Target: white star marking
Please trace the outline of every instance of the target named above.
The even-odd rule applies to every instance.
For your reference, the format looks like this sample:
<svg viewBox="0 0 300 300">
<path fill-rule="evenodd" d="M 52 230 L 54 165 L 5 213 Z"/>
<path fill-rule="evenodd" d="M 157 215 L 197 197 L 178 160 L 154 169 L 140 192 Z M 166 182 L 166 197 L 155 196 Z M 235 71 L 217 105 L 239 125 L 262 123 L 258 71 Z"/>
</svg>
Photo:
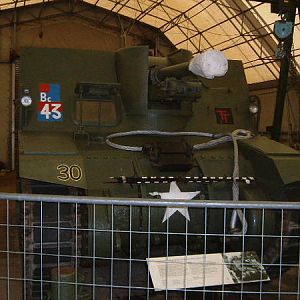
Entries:
<svg viewBox="0 0 300 300">
<path fill-rule="evenodd" d="M 190 200 L 200 193 L 200 191 L 192 192 L 181 192 L 175 181 L 170 182 L 170 187 L 169 192 L 165 192 L 161 193 L 157 192 L 148 193 L 152 196 L 156 196 L 158 195 L 164 200 L 172 200 L 170 199 L 179 200 Z M 165 213 L 162 223 L 166 221 L 168 219 L 177 211 L 183 215 L 190 222 L 190 218 L 189 214 L 188 209 L 187 207 L 167 207 Z"/>
</svg>

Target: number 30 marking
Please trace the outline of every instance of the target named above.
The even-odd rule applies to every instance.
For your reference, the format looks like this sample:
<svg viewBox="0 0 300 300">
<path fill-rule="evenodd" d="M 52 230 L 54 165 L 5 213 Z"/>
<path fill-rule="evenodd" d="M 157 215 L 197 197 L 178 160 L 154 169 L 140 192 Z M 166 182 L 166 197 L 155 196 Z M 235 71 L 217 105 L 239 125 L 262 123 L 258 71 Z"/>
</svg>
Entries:
<svg viewBox="0 0 300 300">
<path fill-rule="evenodd" d="M 59 180 L 66 181 L 71 180 L 75 181 L 79 181 L 82 177 L 82 170 L 79 166 L 75 165 L 67 166 L 69 165 L 67 165 L 62 164 L 57 166 L 57 171 L 58 169 L 59 173 L 57 177 Z"/>
</svg>

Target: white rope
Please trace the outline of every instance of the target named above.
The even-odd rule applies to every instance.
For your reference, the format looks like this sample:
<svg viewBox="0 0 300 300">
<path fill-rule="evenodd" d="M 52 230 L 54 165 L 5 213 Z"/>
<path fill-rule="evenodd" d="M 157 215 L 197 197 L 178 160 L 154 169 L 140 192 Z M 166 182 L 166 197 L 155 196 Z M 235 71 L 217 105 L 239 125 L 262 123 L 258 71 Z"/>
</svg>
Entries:
<svg viewBox="0 0 300 300">
<path fill-rule="evenodd" d="M 133 146 L 122 145 L 115 143 L 111 142 L 112 137 L 113 138 L 131 136 L 143 135 L 152 136 L 197 136 L 199 137 L 218 138 L 222 136 L 222 134 L 215 134 L 199 132 L 172 132 L 145 130 L 138 130 L 134 131 L 116 133 L 112 134 L 106 137 L 106 144 L 116 149 L 128 151 L 138 152 L 142 152 L 143 151 L 143 147 Z"/>
<path fill-rule="evenodd" d="M 247 139 L 251 137 L 251 132 L 249 131 L 242 130 L 238 129 L 238 130 L 233 131 L 231 135 L 233 143 L 234 153 L 234 163 L 233 176 L 232 174 L 233 180 L 232 189 L 233 201 L 239 201 L 239 182 L 235 181 L 237 180 L 235 179 L 239 177 L 239 152 L 238 145 L 237 141 L 240 139 Z M 235 209 L 232 214 L 231 221 L 230 225 L 231 229 L 234 229 L 236 225 L 236 220 L 238 215 L 242 225 L 242 232 L 233 232 L 236 234 L 246 234 L 248 226 L 247 222 L 243 213 L 241 209 Z"/>
<path fill-rule="evenodd" d="M 234 156 L 233 181 L 232 187 L 232 191 L 233 201 L 239 201 L 239 182 L 237 182 L 236 178 L 239 178 L 239 161 L 238 140 L 247 139 L 251 138 L 251 132 L 247 130 L 241 129 L 235 129 L 232 133 L 228 134 L 214 134 L 202 132 L 172 132 L 144 130 L 140 130 L 116 133 L 110 135 L 106 137 L 106 144 L 116 149 L 128 151 L 139 152 L 143 152 L 143 147 L 135 146 L 130 146 L 113 143 L 110 139 L 121 137 L 142 135 L 151 136 L 193 136 L 213 138 L 212 140 L 204 143 L 194 145 L 192 148 L 195 151 L 212 148 L 224 143 L 233 141 Z M 241 209 L 235 209 L 232 214 L 231 221 L 230 225 L 231 229 L 235 229 L 237 217 L 240 219 L 242 226 L 242 232 L 233 232 L 236 234 L 246 234 L 248 226 L 244 215 Z"/>
</svg>

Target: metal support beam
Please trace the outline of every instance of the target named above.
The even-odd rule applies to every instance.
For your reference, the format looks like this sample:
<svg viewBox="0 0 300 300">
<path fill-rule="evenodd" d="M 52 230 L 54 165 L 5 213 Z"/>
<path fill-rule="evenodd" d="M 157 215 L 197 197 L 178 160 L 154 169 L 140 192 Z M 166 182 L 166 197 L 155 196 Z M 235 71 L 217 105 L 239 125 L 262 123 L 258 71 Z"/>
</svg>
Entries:
<svg viewBox="0 0 300 300">
<path fill-rule="evenodd" d="M 268 34 L 267 28 L 263 27 L 259 21 L 258 21 L 253 12 L 256 9 L 252 6 L 250 7 L 254 8 L 246 13 L 247 7 L 242 1 L 225 0 L 229 5 L 238 7 L 241 12 L 245 11 L 244 15 L 238 15 L 243 25 L 244 22 L 246 26 L 250 28 L 260 28 L 258 31 L 260 35 L 264 35 L 264 43 L 260 42 L 259 39 L 253 39 L 253 42 L 249 42 L 244 36 L 245 41 L 252 50 L 257 56 L 258 58 L 262 59 L 266 54 L 273 55 L 276 49 L 277 45 L 273 40 Z M 266 67 L 272 76 L 276 77 L 276 74 L 272 68 L 267 64 Z M 234 27 L 238 28 L 235 22 L 231 22 Z M 242 35 L 243 26 L 241 28 L 241 37 Z M 261 49 L 261 51 L 258 50 L 259 46 Z M 225 49 L 220 49 L 223 50 Z"/>
<path fill-rule="evenodd" d="M 281 62 L 280 72 L 279 76 L 278 89 L 276 97 L 276 101 L 272 129 L 271 134 L 271 138 L 274 140 L 279 141 L 281 132 L 283 114 L 284 110 L 285 100 L 287 90 L 288 82 L 289 69 L 291 56 L 291 51 L 293 43 L 293 30 L 291 34 L 284 42 L 284 46 L 285 55 Z M 288 22 L 295 24 L 295 19 L 297 7 L 297 1 L 289 0 L 289 6 L 290 8 L 286 18 Z"/>
</svg>

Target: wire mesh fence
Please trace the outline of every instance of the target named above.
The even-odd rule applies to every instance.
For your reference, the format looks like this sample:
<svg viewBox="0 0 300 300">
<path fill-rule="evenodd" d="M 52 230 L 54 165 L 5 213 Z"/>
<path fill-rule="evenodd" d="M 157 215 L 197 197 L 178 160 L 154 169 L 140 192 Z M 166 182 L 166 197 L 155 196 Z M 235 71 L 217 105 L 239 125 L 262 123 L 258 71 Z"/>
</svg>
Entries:
<svg viewBox="0 0 300 300">
<path fill-rule="evenodd" d="M 1 299 L 62 299 L 66 300 L 81 299 L 300 299 L 300 280 L 299 215 L 300 203 L 206 201 L 180 201 L 129 199 L 120 199 L 62 196 L 14 194 L 1 194 L 0 251 L 0 275 Z M 167 207 L 178 209 L 188 209 L 190 221 L 177 211 L 163 223 L 163 218 Z M 247 231 L 240 230 L 244 225 L 240 220 L 236 221 L 236 228 L 232 228 L 232 217 L 237 209 L 241 212 L 247 223 Z"/>
</svg>

